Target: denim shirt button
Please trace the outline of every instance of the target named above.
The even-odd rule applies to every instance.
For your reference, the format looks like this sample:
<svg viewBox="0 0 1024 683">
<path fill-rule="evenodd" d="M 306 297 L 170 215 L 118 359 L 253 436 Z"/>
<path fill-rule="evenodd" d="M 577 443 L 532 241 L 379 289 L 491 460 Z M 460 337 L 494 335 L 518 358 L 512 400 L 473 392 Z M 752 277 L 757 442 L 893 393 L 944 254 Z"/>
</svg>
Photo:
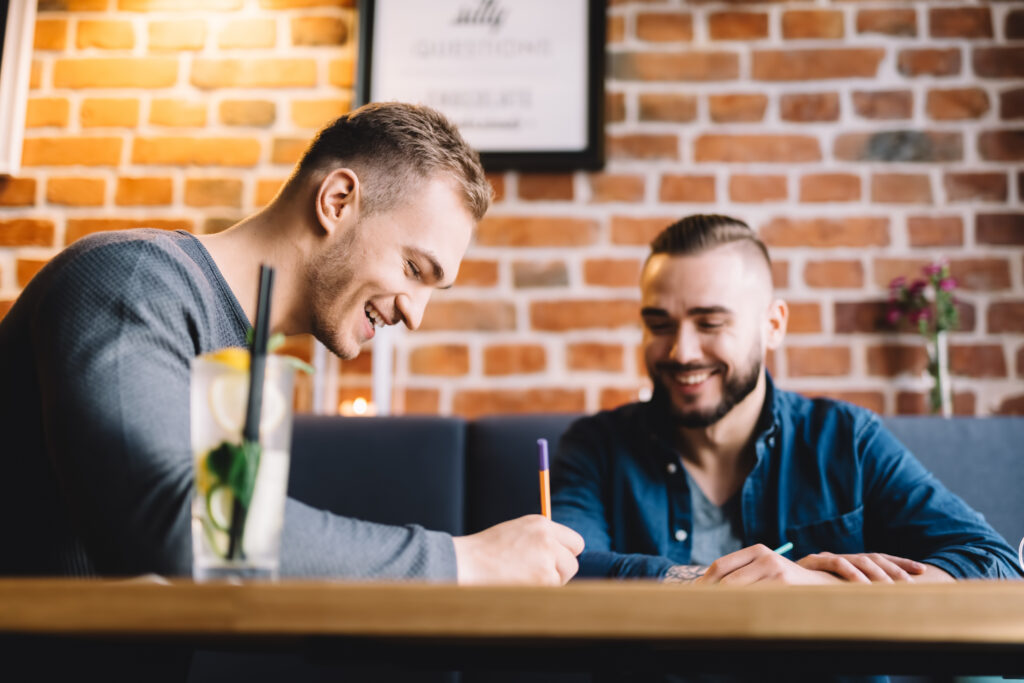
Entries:
<svg viewBox="0 0 1024 683">
<path fill-rule="evenodd" d="M 666 467 L 668 474 L 675 474 L 677 470 L 678 469 L 676 464 L 674 463 L 668 463 Z"/>
<path fill-rule="evenodd" d="M 683 542 L 687 539 L 688 535 L 687 531 L 683 529 L 679 529 L 675 531 L 674 537 L 677 542 Z"/>
</svg>

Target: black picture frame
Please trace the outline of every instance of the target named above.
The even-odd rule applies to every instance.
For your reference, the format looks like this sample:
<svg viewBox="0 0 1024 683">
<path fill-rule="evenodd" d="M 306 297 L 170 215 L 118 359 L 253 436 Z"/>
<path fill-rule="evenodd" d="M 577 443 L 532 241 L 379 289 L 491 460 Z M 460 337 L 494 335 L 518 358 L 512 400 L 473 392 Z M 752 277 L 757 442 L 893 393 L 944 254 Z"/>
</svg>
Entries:
<svg viewBox="0 0 1024 683">
<path fill-rule="evenodd" d="M 585 145 L 580 149 L 530 149 L 528 139 L 523 135 L 521 146 L 513 150 L 476 146 L 484 166 L 487 171 L 505 171 L 509 170 L 554 172 L 580 170 L 600 170 L 604 165 L 604 103 L 606 12 L 607 0 L 585 0 L 586 12 L 586 56 L 584 60 L 586 85 L 584 100 L 585 112 L 576 112 L 577 116 L 586 122 Z M 376 8 L 378 0 L 359 0 L 359 42 L 356 81 L 356 98 L 358 105 L 375 101 L 373 77 L 375 60 L 387 59 L 387 52 L 375 48 L 375 37 L 386 28 L 379 25 L 380 18 Z M 514 7 L 515 0 L 464 0 L 462 4 L 466 12 L 492 10 L 503 3 Z M 414 7 L 426 13 L 436 11 L 435 3 L 416 0 Z M 380 99 L 416 100 L 404 97 L 399 93 Z M 445 113 L 445 107 L 433 105 Z M 538 16 L 536 21 L 543 22 L 544 17 Z"/>
</svg>

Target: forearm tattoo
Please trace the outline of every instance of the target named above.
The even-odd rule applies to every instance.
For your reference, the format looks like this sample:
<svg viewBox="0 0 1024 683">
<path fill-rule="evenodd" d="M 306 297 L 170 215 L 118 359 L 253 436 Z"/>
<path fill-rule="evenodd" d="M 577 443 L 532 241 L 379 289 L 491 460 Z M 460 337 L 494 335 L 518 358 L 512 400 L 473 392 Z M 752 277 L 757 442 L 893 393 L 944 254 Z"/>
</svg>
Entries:
<svg viewBox="0 0 1024 683">
<path fill-rule="evenodd" d="M 708 567 L 699 565 L 677 565 L 670 567 L 664 577 L 663 582 L 668 583 L 691 583 L 702 576 L 707 571 Z"/>
</svg>

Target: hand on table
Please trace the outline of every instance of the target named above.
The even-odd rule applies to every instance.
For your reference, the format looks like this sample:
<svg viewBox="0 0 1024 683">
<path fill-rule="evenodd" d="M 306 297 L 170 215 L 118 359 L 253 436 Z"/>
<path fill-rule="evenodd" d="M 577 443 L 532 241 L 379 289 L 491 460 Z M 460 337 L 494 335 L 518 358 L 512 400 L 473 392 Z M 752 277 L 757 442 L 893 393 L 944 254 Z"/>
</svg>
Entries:
<svg viewBox="0 0 1024 683">
<path fill-rule="evenodd" d="M 818 553 L 794 562 L 760 544 L 745 548 L 720 558 L 710 565 L 705 573 L 693 582 L 703 584 L 744 585 L 766 582 L 794 585 L 805 585 L 850 582 L 861 583 L 907 581 L 914 581 L 912 576 L 924 573 L 926 565 L 903 558 L 879 553 L 847 554 Z"/>
<path fill-rule="evenodd" d="M 540 515 L 529 515 L 502 523 L 475 534 L 453 538 L 455 549 L 459 584 L 518 584 L 563 585 L 578 571 L 577 555 L 584 549 L 584 542 L 581 536 L 570 528 L 551 521 Z"/>
</svg>

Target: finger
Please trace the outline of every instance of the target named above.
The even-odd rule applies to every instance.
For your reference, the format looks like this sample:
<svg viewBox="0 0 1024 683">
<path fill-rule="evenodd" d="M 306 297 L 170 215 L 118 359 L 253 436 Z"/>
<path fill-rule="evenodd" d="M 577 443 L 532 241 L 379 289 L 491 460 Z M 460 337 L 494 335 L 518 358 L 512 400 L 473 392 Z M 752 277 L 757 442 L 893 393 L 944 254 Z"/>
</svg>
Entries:
<svg viewBox="0 0 1024 683">
<path fill-rule="evenodd" d="M 558 548 L 555 557 L 555 567 L 559 577 L 560 585 L 566 584 L 577 572 L 579 567 L 576 555 L 564 548 Z"/>
<path fill-rule="evenodd" d="M 806 569 L 829 572 L 847 581 L 858 583 L 870 583 L 869 579 L 858 569 L 843 557 L 826 553 L 811 555 L 801 559 L 798 564 Z"/>
<path fill-rule="evenodd" d="M 858 554 L 851 554 L 843 557 L 858 569 L 873 583 L 893 583 L 894 579 L 889 574 L 885 568 L 879 565 L 875 558 L 870 555 Z M 894 564 L 888 563 L 891 566 L 898 569 Z"/>
<path fill-rule="evenodd" d="M 780 576 L 784 572 L 781 563 L 789 563 L 790 561 L 772 553 L 771 556 L 761 555 L 754 561 L 732 572 L 720 580 L 720 585 L 737 586 L 744 586 L 774 579 Z"/>
<path fill-rule="evenodd" d="M 912 576 L 899 565 L 884 554 L 876 553 L 872 553 L 868 555 L 874 563 L 884 571 L 892 581 L 907 582 L 913 582 Z"/>
<path fill-rule="evenodd" d="M 559 523 L 552 522 L 551 525 L 553 529 L 556 540 L 570 552 L 574 556 L 578 555 L 583 551 L 585 544 L 583 537 L 578 533 L 572 529 Z"/>
<path fill-rule="evenodd" d="M 710 565 L 704 575 L 702 583 L 717 583 L 723 578 L 754 561 L 765 554 L 773 554 L 771 550 L 762 544 L 757 544 L 726 555 L 718 559 Z"/>
<path fill-rule="evenodd" d="M 923 574 L 926 570 L 926 564 L 906 558 L 891 555 L 884 553 L 875 553 L 878 555 L 892 562 L 910 574 Z"/>
</svg>

